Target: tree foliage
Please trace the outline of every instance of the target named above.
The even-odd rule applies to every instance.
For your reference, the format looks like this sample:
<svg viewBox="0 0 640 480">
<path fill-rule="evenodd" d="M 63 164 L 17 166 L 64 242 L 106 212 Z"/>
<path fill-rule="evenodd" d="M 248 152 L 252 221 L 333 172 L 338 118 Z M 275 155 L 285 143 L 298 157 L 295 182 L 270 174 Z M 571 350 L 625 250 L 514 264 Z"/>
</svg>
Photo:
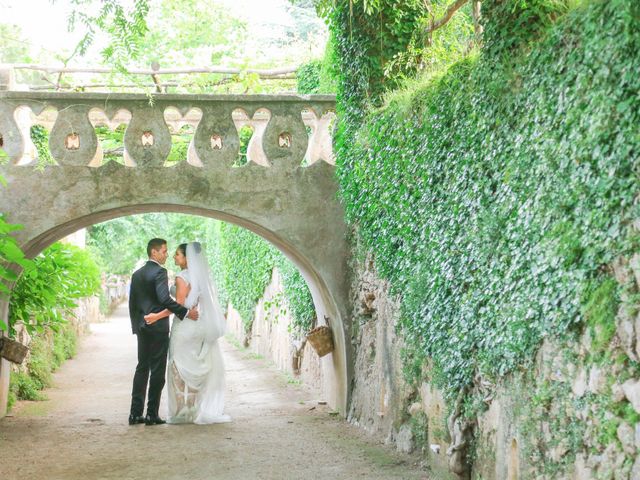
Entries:
<svg viewBox="0 0 640 480">
<path fill-rule="evenodd" d="M 147 20 L 150 4 L 148 0 L 134 0 L 132 5 L 128 8 L 119 0 L 102 0 L 98 2 L 91 0 L 71 0 L 75 7 L 72 11 L 69 20 L 69 27 L 72 31 L 79 23 L 84 30 L 84 34 L 73 55 L 77 52 L 81 55 L 85 54 L 99 32 L 107 33 L 111 41 L 101 52 L 104 60 L 122 68 L 132 59 L 138 58 L 143 47 L 143 42 L 148 29 Z"/>
<path fill-rule="evenodd" d="M 4 215 L 0 211 L 0 298 L 7 298 L 10 293 L 10 288 L 14 282 L 18 279 L 18 275 L 11 267 L 12 264 L 22 268 L 31 268 L 32 264 L 29 260 L 25 258 L 24 253 L 16 241 L 11 235 L 11 233 L 21 229 L 22 225 L 11 224 L 6 221 Z M 8 326 L 0 318 L 0 330 L 8 330 Z M 0 176 L 0 188 L 6 185 L 4 178 Z"/>
<path fill-rule="evenodd" d="M 58 242 L 47 248 L 31 262 L 24 265 L 24 271 L 16 283 L 11 294 L 9 316 L 10 328 L 14 328 L 17 322 L 22 323 L 29 333 L 42 332 L 47 327 L 57 330 L 65 321 L 65 315 L 76 306 L 75 300 L 96 294 L 100 287 L 100 270 L 87 251 L 75 246 Z"/>
<path fill-rule="evenodd" d="M 104 63 L 114 66 L 118 71 L 107 80 L 117 88 L 118 84 L 138 85 L 138 89 L 149 89 L 149 78 L 126 74 L 126 66 L 157 67 L 166 68 L 216 66 L 241 69 L 281 67 L 295 65 L 314 55 L 326 34 L 326 29 L 316 15 L 312 2 L 306 1 L 286 6 L 282 13 L 282 21 L 267 25 L 243 20 L 237 8 L 223 2 L 199 0 L 137 0 L 131 3 L 120 0 L 71 0 L 75 7 L 69 21 L 70 29 L 79 29 L 85 33 L 76 50 L 62 62 L 67 64 L 77 55 L 85 55 L 91 45 L 107 38 L 107 45 L 101 52 Z M 174 75 L 171 81 L 178 84 L 169 88 L 187 92 L 263 93 L 290 90 L 296 85 L 290 78 L 263 80 L 255 73 L 242 73 L 234 75 L 209 74 Z M 165 75 L 157 75 L 153 82 L 169 80 Z"/>
</svg>

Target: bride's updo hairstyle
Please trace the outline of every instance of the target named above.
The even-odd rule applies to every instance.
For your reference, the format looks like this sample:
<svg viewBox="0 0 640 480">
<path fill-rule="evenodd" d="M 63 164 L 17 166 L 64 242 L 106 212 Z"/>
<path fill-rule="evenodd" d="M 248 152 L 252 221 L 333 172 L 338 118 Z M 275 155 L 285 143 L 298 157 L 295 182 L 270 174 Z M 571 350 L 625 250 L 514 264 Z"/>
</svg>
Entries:
<svg viewBox="0 0 640 480">
<path fill-rule="evenodd" d="M 186 243 L 182 243 L 177 247 L 177 251 L 178 250 L 186 257 L 187 244 Z"/>
</svg>

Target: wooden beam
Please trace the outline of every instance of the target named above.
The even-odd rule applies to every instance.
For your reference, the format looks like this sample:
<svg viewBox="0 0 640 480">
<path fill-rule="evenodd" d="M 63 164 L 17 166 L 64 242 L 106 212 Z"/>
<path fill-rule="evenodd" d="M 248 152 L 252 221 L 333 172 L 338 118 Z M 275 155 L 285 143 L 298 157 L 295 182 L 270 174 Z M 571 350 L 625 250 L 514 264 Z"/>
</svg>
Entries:
<svg viewBox="0 0 640 480">
<path fill-rule="evenodd" d="M 138 69 L 134 68 L 128 69 L 123 72 L 128 74 L 139 75 L 174 74 L 185 74 L 208 73 L 235 75 L 243 73 L 254 73 L 263 78 L 295 73 L 299 67 L 286 67 L 274 69 L 248 69 L 244 70 L 237 68 L 215 67 L 195 67 L 193 68 L 180 68 L 160 69 L 156 70 L 150 69 Z M 118 71 L 111 68 L 103 67 L 60 67 L 32 64 L 12 64 L 11 66 L 16 69 L 24 69 L 42 71 L 49 73 L 118 73 Z"/>
</svg>

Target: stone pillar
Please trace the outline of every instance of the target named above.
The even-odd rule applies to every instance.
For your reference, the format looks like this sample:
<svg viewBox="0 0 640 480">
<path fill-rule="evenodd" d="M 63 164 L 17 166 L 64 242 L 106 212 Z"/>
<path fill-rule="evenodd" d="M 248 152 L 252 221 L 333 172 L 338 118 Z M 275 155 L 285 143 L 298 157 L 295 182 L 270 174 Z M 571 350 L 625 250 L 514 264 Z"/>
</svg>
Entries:
<svg viewBox="0 0 640 480">
<path fill-rule="evenodd" d="M 0 64 L 0 91 L 13 90 L 15 89 L 15 75 L 13 67 L 10 65 L 4 64 Z"/>
<path fill-rule="evenodd" d="M 7 411 L 7 407 L 9 390 L 10 366 L 10 362 L 0 357 L 0 418 L 4 417 Z M 4 300 L 0 300 L 0 317 L 8 326 L 8 312 L 9 302 Z M 0 331 L 0 336 L 5 336 L 7 332 Z"/>
</svg>

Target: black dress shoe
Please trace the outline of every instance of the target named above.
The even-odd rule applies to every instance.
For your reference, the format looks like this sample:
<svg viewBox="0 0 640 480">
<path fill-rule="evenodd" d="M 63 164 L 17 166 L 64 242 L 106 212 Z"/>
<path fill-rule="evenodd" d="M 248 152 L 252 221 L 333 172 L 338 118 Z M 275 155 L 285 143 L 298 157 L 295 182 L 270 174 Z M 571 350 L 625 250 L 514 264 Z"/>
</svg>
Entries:
<svg viewBox="0 0 640 480">
<path fill-rule="evenodd" d="M 159 417 L 160 416 L 147 415 L 144 419 L 145 426 L 146 425 L 155 425 L 164 424 L 167 422 Z"/>
<path fill-rule="evenodd" d="M 145 418 L 141 415 L 135 415 L 131 414 L 128 419 L 129 425 L 132 425 L 145 423 Z"/>
</svg>

